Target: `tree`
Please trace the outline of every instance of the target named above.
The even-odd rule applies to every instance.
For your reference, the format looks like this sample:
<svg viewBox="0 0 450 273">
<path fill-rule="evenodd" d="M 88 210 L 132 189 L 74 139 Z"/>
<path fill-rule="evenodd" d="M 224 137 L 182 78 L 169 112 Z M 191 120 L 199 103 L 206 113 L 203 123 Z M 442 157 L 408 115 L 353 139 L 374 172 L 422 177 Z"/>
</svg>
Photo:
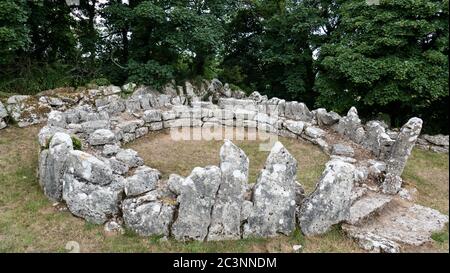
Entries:
<svg viewBox="0 0 450 273">
<path fill-rule="evenodd" d="M 316 87 L 320 94 L 316 104 L 340 112 L 345 112 L 354 104 L 367 119 L 381 113 L 387 113 L 395 126 L 399 126 L 413 114 L 424 118 L 426 128 L 432 122 L 429 109 L 432 106 L 448 100 L 448 1 L 412 0 L 382 0 L 379 5 L 369 5 L 363 0 L 344 1 L 339 8 L 340 24 L 333 32 L 329 41 L 321 46 L 318 64 L 319 70 Z M 443 111 L 438 108 L 432 111 Z"/>
<path fill-rule="evenodd" d="M 0 2 L 0 64 L 6 64 L 10 62 L 14 59 L 16 53 L 21 50 L 26 50 L 26 49 L 30 42 L 29 35 L 29 29 L 26 24 L 28 17 L 25 0 L 5 0 Z"/>
<path fill-rule="evenodd" d="M 275 96 L 292 100 L 300 100 L 312 103 L 315 95 L 313 91 L 314 79 L 312 49 L 309 44 L 309 38 L 312 26 L 308 22 L 309 15 L 302 1 L 289 1 L 265 0 L 243 2 L 237 14 L 228 25 L 227 44 L 224 59 L 224 78 L 228 81 L 246 86 L 259 91 L 270 96 Z M 238 81 L 234 81 L 233 77 L 237 77 Z"/>
</svg>

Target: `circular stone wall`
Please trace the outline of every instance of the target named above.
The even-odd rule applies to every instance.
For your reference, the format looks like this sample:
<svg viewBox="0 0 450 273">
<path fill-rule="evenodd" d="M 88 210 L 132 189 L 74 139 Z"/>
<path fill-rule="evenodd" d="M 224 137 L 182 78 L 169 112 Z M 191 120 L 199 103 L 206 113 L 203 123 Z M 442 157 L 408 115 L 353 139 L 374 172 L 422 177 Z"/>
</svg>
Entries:
<svg viewBox="0 0 450 273">
<path fill-rule="evenodd" d="M 311 111 L 303 103 L 286 101 L 275 98 L 269 99 L 254 91 L 247 99 L 219 98 L 217 104 L 198 101 L 194 95 L 171 94 L 158 94 L 144 87 L 138 88 L 127 100 L 116 94 L 121 90 L 107 87 L 100 90 L 89 90 L 78 105 L 64 111 L 51 111 L 46 125 L 39 134 L 41 149 L 39 163 L 39 181 L 46 195 L 52 200 L 65 203 L 73 214 L 94 223 L 104 224 L 107 229 L 119 229 L 124 225 L 142 236 L 162 235 L 181 240 L 225 240 L 252 237 L 268 237 L 291 234 L 298 226 L 306 236 L 326 233 L 332 225 L 345 223 L 342 227 L 366 249 L 381 251 L 400 251 L 399 241 L 388 231 L 376 234 L 381 229 L 367 219 L 398 198 L 402 183 L 401 174 L 421 129 L 422 121 L 414 117 L 397 132 L 387 131 L 383 123 L 374 120 L 362 125 L 355 108 L 351 108 L 345 117 L 321 108 Z M 210 137 L 211 128 L 242 128 L 270 136 L 259 147 L 269 153 L 253 184 L 249 182 L 250 161 L 245 152 L 228 139 L 224 141 L 218 152 L 218 160 L 205 167 L 196 167 L 182 175 L 176 174 L 164 174 L 153 166 L 146 166 L 143 157 L 152 156 L 151 148 L 143 150 L 144 156 L 124 145 L 153 132 L 169 128 L 172 140 L 180 138 L 180 129 L 199 129 L 202 137 Z M 279 140 L 271 135 L 306 141 L 318 146 L 330 157 L 313 191 L 306 195 L 297 174 L 302 172 L 304 167 Z M 428 215 L 423 231 L 427 234 L 442 227 L 448 218 L 433 210 L 412 204 L 406 208 L 417 220 L 417 213 Z M 405 238 L 414 237 L 421 244 L 428 237 L 421 234 L 406 234 Z M 164 162 L 166 155 L 162 152 L 154 152 Z M 408 229 L 408 220 L 404 226 L 396 227 L 391 230 Z M 213 98 L 221 97 L 219 91 Z"/>
</svg>

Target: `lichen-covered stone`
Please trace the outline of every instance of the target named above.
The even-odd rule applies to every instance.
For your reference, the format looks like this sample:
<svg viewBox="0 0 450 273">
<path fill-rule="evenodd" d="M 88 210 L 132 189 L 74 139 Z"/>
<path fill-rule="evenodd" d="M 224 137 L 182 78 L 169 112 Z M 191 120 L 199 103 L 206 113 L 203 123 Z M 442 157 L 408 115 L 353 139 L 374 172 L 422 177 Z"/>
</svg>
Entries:
<svg viewBox="0 0 450 273">
<path fill-rule="evenodd" d="M 299 222 L 301 230 L 304 234 L 309 236 L 322 234 L 328 231 L 331 226 L 339 223 L 349 218 L 350 214 L 350 208 L 352 204 L 352 191 L 355 178 L 354 175 L 355 167 L 351 164 L 338 159 L 333 159 L 326 164 L 326 168 L 323 173 L 314 191 L 303 201 L 302 206 L 299 212 Z"/>
<path fill-rule="evenodd" d="M 211 214 L 215 200 L 221 181 L 221 170 L 216 166 L 209 166 L 204 168 L 196 167 L 188 177 L 182 183 L 181 193 L 176 200 L 179 202 L 178 217 L 173 224 L 172 229 L 172 233 L 177 240 L 194 240 L 203 241 L 207 237 L 211 221 Z"/>
<path fill-rule="evenodd" d="M 401 129 L 394 144 L 393 144 L 389 159 L 388 158 L 386 171 L 387 175 L 385 180 L 382 185 L 384 192 L 389 193 L 395 194 L 399 191 L 402 183 L 401 176 L 406 165 L 408 159 L 422 128 L 422 120 L 419 118 L 411 118 Z"/>
<path fill-rule="evenodd" d="M 254 187 L 253 196 L 253 205 L 251 213 L 244 227 L 244 237 L 254 236 L 259 237 L 269 237 L 281 234 L 289 235 L 294 231 L 295 227 L 296 195 L 296 185 L 297 161 L 280 142 L 276 142 L 271 151 L 266 161 L 264 169 L 261 172 Z"/>
<path fill-rule="evenodd" d="M 43 189 L 46 196 L 54 201 L 61 201 L 62 195 L 62 177 L 66 168 L 66 163 L 68 155 L 73 149 L 73 144 L 70 136 L 64 133 L 55 133 L 52 137 L 47 150 L 42 151 L 39 158 L 39 183 Z"/>
<path fill-rule="evenodd" d="M 158 170 L 150 168 L 146 166 L 141 166 L 136 169 L 133 176 L 126 178 L 124 190 L 127 196 L 137 196 L 155 189 L 158 181 L 161 176 L 161 174 Z"/>
<path fill-rule="evenodd" d="M 90 145 L 98 145 L 113 144 L 116 142 L 116 138 L 114 133 L 111 130 L 107 129 L 99 129 L 90 134 L 89 140 L 88 140 Z"/>
<path fill-rule="evenodd" d="M 141 157 L 140 158 L 137 152 L 131 149 L 126 149 L 119 151 L 116 155 L 116 159 L 127 164 L 130 168 L 141 166 L 145 163 Z"/>
<path fill-rule="evenodd" d="M 220 169 L 222 174 L 220 187 L 217 193 L 211 217 L 211 224 L 209 229 L 208 240 L 215 240 L 236 239 L 240 239 L 241 213 L 242 205 L 246 188 L 248 181 L 249 159 L 242 150 L 228 140 L 225 141 L 220 150 Z"/>
<path fill-rule="evenodd" d="M 304 121 L 307 122 L 311 122 L 313 118 L 313 114 L 312 113 L 304 103 L 300 103 L 296 101 L 285 102 L 285 117 L 289 119 L 296 120 Z"/>
<path fill-rule="evenodd" d="M 129 198 L 124 200 L 122 205 L 123 217 L 125 225 L 132 230 L 142 236 L 163 235 L 168 236 L 170 231 L 169 230 L 170 225 L 173 221 L 175 207 L 169 204 L 166 204 L 159 200 L 158 194 L 154 191 L 152 191 L 140 197 L 134 198 Z"/>
</svg>

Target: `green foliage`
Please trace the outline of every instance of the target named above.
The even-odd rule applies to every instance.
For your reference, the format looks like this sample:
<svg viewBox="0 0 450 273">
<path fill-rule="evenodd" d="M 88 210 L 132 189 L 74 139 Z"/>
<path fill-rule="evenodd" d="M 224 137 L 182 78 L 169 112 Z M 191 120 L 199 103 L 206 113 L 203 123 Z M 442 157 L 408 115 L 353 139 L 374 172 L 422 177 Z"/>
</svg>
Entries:
<svg viewBox="0 0 450 273">
<path fill-rule="evenodd" d="M 144 64 L 137 63 L 133 61 L 129 63 L 129 81 L 139 84 L 143 84 L 151 86 L 157 88 L 161 87 L 173 78 L 173 70 L 171 66 L 167 65 L 162 65 L 155 61 L 151 60 Z"/>
<path fill-rule="evenodd" d="M 25 6 L 25 0 L 4 0 L 0 2 L 0 65 L 10 62 L 15 58 L 14 54 L 21 50 L 25 50 L 29 43 L 29 29 L 26 23 L 28 16 Z"/>
<path fill-rule="evenodd" d="M 99 85 L 132 82 L 159 87 L 172 80 L 181 83 L 187 79 L 219 79 L 241 88 L 248 93 L 257 90 L 266 95 L 305 102 L 309 107 L 324 107 L 344 114 L 351 106 L 356 106 L 364 119 L 375 118 L 381 114 L 395 126 L 401 126 L 411 115 L 424 119 L 424 128 L 427 133 L 448 132 L 448 0 L 380 0 L 380 5 L 368 5 L 366 0 L 219 0 L 201 1 L 179 0 L 133 0 L 126 4 L 119 0 L 99 1 L 80 1 L 79 5 L 68 5 L 65 1 L 43 0 L 2 0 L 0 7 L 0 92 L 31 94 L 61 86 Z"/>
<path fill-rule="evenodd" d="M 425 118 L 425 126 L 430 118 L 428 109 L 437 102 L 448 101 L 448 1 L 410 0 L 386 0 L 377 5 L 368 6 L 364 0 L 359 1 L 345 1 L 339 6 L 340 23 L 336 30 L 331 34 L 329 42 L 322 45 L 318 63 L 319 71 L 316 87 L 320 95 L 315 105 L 324 106 L 342 113 L 355 105 L 362 114 L 369 117 L 381 112 L 389 114 L 395 126 L 401 126 L 412 114 Z M 433 109 L 443 113 L 441 109 Z"/>
<path fill-rule="evenodd" d="M 71 136 L 71 138 L 73 145 L 73 149 L 76 150 L 82 150 L 82 143 L 80 139 L 75 136 Z"/>
<path fill-rule="evenodd" d="M 91 79 L 90 84 L 98 86 L 105 86 L 110 85 L 110 81 L 106 78 L 97 78 L 92 80 Z"/>
</svg>

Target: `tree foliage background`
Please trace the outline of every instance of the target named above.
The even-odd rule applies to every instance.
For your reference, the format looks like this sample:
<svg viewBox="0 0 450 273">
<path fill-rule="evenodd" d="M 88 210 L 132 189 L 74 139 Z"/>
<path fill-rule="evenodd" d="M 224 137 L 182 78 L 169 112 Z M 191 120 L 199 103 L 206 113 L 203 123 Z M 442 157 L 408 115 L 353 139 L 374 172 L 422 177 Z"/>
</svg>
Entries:
<svg viewBox="0 0 450 273">
<path fill-rule="evenodd" d="M 195 0 L 85 0 L 75 1 L 53 0 L 0 0 L 0 92 L 30 94 L 60 86 L 77 86 L 89 83 L 104 83 L 122 84 L 129 81 L 159 87 L 174 79 L 178 82 L 216 77 L 248 92 L 256 90 L 269 96 L 306 102 L 309 107 L 322 107 L 344 114 L 352 106 L 356 106 L 364 119 L 381 118 L 397 127 L 414 115 L 425 119 L 425 131 L 448 133 L 448 77 L 449 19 L 448 0 Z"/>
</svg>

